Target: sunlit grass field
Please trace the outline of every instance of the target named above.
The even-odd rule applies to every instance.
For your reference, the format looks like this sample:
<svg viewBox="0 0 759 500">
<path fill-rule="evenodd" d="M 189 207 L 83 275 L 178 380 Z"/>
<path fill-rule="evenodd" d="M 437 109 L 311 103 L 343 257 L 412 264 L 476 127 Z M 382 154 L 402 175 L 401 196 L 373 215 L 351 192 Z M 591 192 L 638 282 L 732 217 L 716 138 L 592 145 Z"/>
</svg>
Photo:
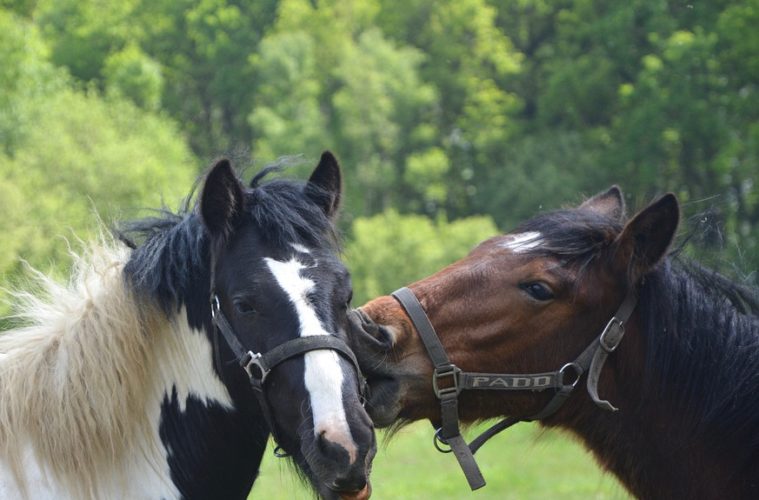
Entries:
<svg viewBox="0 0 759 500">
<path fill-rule="evenodd" d="M 629 499 L 630 497 L 612 475 L 602 473 L 591 456 L 582 446 L 567 435 L 556 431 L 544 431 L 534 424 L 520 424 L 489 441 L 476 456 L 488 485 L 472 493 L 453 455 L 439 453 L 432 446 L 432 430 L 427 422 L 420 422 L 406 428 L 389 440 L 379 433 L 379 449 L 372 471 L 373 499 L 383 500 L 424 499 L 559 499 Z M 268 449 L 260 475 L 249 498 L 254 499 L 275 499 L 312 500 L 313 496 L 300 482 L 286 461 L 275 458 Z M 466 435 L 473 436 L 475 430 L 469 430 Z"/>
</svg>

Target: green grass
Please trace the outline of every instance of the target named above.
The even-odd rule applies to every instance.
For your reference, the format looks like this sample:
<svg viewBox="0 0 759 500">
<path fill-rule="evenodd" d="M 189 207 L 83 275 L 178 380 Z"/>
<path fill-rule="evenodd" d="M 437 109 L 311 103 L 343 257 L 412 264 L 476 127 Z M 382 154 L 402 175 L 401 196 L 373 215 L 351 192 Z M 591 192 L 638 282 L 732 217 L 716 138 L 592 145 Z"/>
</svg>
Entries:
<svg viewBox="0 0 759 500">
<path fill-rule="evenodd" d="M 439 453 L 432 447 L 432 430 L 428 423 L 420 422 L 404 429 L 389 441 L 379 434 L 380 443 L 372 474 L 373 499 L 383 500 L 428 499 L 455 499 L 470 498 L 478 500 L 491 499 L 630 499 L 629 495 L 612 475 L 602 473 L 589 453 L 567 435 L 556 431 L 544 431 L 534 424 L 520 424 L 489 441 L 476 455 L 478 463 L 488 484 L 477 492 L 471 492 L 453 455 Z M 273 457 L 269 449 L 265 457 L 260 476 L 251 493 L 251 499 L 275 499 L 312 500 L 313 496 L 299 481 L 286 462 Z M 474 436 L 474 429 L 466 434 Z"/>
</svg>

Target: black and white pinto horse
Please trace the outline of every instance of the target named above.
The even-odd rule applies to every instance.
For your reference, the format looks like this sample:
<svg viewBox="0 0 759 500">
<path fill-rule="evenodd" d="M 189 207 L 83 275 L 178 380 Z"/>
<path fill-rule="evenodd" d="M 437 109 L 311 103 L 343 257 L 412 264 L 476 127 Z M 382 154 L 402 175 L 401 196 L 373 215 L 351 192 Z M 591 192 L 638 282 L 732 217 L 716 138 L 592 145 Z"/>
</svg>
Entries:
<svg viewBox="0 0 759 500">
<path fill-rule="evenodd" d="M 294 338 L 313 336 L 344 337 L 351 292 L 350 276 L 338 258 L 333 222 L 340 200 L 341 173 L 335 157 L 326 152 L 306 184 L 281 179 L 260 183 L 270 169 L 263 170 L 245 189 L 226 160 L 219 161 L 207 175 L 197 207 L 137 222 L 124 229 L 119 242 L 105 236 L 76 259 L 75 272 L 66 286 L 38 274 L 43 293 L 16 293 L 24 326 L 0 334 L 0 498 L 162 498 L 246 498 L 253 484 L 271 431 L 265 414 L 235 353 L 213 327 L 209 291 L 217 293 L 220 308 L 240 343 L 254 352 L 265 352 Z M 335 350 L 323 349 L 297 354 L 274 367 L 265 381 L 263 395 L 279 446 L 288 453 L 321 497 L 367 498 L 369 494 L 368 475 L 376 447 L 372 424 L 360 402 L 360 376 L 347 356 Z"/>
</svg>

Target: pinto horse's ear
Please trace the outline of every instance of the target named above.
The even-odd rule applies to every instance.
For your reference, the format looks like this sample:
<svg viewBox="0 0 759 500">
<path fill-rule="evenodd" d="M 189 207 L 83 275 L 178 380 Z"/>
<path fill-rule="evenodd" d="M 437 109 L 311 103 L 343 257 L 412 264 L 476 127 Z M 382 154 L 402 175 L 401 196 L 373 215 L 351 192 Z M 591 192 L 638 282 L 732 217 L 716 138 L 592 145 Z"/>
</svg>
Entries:
<svg viewBox="0 0 759 500">
<path fill-rule="evenodd" d="M 584 210 L 590 210 L 607 216 L 621 222 L 625 215 L 625 205 L 623 196 L 619 187 L 615 185 L 606 191 L 598 194 L 590 198 L 580 205 L 579 209 Z"/>
<path fill-rule="evenodd" d="M 229 160 L 224 158 L 217 161 L 207 175 L 200 199 L 200 211 L 203 223 L 214 237 L 227 237 L 234 228 L 243 210 L 244 198 L 243 186 L 237 178 Z"/>
<path fill-rule="evenodd" d="M 630 284 L 637 283 L 639 279 L 653 268 L 666 254 L 669 247 L 673 240 L 678 226 L 680 213 L 678 201 L 674 194 L 667 193 L 636 214 L 626 225 L 615 241 L 617 259 L 619 264 L 626 267 Z"/>
<path fill-rule="evenodd" d="M 322 154 L 319 162 L 309 179 L 306 189 L 306 193 L 324 212 L 328 218 L 334 218 L 339 208 L 341 197 L 342 184 L 341 177 L 341 170 L 337 160 L 331 152 L 325 150 Z"/>
</svg>

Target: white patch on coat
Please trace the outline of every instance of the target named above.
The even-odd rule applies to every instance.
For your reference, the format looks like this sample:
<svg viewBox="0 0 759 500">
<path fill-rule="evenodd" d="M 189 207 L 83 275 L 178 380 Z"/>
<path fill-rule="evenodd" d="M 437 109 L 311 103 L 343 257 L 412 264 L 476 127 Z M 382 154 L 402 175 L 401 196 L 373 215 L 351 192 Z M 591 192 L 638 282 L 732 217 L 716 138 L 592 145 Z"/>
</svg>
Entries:
<svg viewBox="0 0 759 500">
<path fill-rule="evenodd" d="M 62 285 L 38 273 L 36 277 L 45 293 L 35 295 L 19 292 L 20 312 L 29 325 L 2 333 L 0 340 L 0 498 L 68 499 L 91 498 L 180 498 L 180 494 L 171 479 L 167 450 L 159 435 L 162 400 L 176 390 L 179 407 L 184 411 L 190 394 L 206 404 L 214 403 L 231 409 L 232 399 L 213 369 L 212 346 L 205 334 L 189 327 L 184 309 L 170 320 L 158 309 L 137 301 L 123 282 L 123 266 L 129 256 L 129 249 L 117 242 L 108 242 L 75 259 L 74 278 Z"/>
<path fill-rule="evenodd" d="M 310 250 L 306 247 L 300 244 L 296 243 L 291 243 L 291 247 L 299 253 L 310 254 Z"/>
<path fill-rule="evenodd" d="M 57 481 L 54 475 L 45 464 L 37 460 L 30 445 L 27 444 L 22 451 L 21 464 L 23 468 L 25 485 L 22 490 L 7 464 L 0 460 L 0 499 L 65 500 L 79 500 L 83 498 L 105 498 L 117 500 L 127 500 L 137 498 L 149 498 L 180 499 L 180 495 L 170 479 L 168 467 L 161 463 L 151 463 L 144 457 L 124 461 L 122 470 L 118 470 L 118 475 L 107 475 L 99 478 L 96 493 L 73 492 Z M 153 446 L 146 438 L 142 444 L 142 451 L 149 452 Z M 126 480 L 118 478 L 130 478 Z"/>
<path fill-rule="evenodd" d="M 215 372 L 213 365 L 213 347 L 206 334 L 202 331 L 192 328 L 187 321 L 186 308 L 182 307 L 178 314 L 169 324 L 169 330 L 161 335 L 153 349 L 158 361 L 157 366 L 159 373 L 155 380 L 160 385 L 158 389 L 171 397 L 172 391 L 176 387 L 180 411 L 185 412 L 187 399 L 192 396 L 208 405 L 215 404 L 229 410 L 233 410 L 233 403 L 226 387 Z"/>
<path fill-rule="evenodd" d="M 21 462 L 25 476 L 26 484 L 26 492 L 27 498 L 50 500 L 57 498 L 72 498 L 70 494 L 68 495 L 57 490 L 50 480 L 46 471 L 38 465 L 34 458 L 34 454 L 30 445 L 26 443 L 20 452 Z M 4 459 L 0 458 L 0 498 L 5 499 L 24 498 L 24 493 L 17 483 L 15 478 L 8 465 Z"/>
<path fill-rule="evenodd" d="M 519 233 L 505 236 L 504 240 L 500 244 L 501 247 L 508 249 L 515 253 L 523 253 L 538 247 L 543 243 L 541 232 L 529 231 L 531 232 Z"/>
<path fill-rule="evenodd" d="M 346 449 L 349 454 L 351 462 L 355 461 L 357 454 L 357 447 L 352 437 L 343 404 L 342 393 L 343 374 L 340 364 L 338 354 L 330 350 L 318 350 L 305 353 L 305 384 L 309 394 L 314 423 L 314 434 L 317 439 L 320 435 Z M 278 283 L 288 296 L 295 308 L 300 322 L 300 336 L 329 335 L 322 324 L 308 298 L 308 293 L 316 287 L 313 281 L 300 275 L 300 271 L 306 266 L 295 259 L 285 262 L 265 258 L 266 263 Z"/>
</svg>

